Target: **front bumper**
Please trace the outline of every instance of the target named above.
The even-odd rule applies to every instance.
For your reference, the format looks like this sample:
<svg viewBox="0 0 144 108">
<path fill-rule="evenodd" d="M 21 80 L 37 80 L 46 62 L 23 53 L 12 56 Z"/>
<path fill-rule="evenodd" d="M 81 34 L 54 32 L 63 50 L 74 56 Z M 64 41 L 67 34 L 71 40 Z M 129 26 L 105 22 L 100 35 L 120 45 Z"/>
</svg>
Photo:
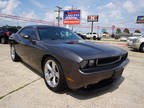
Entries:
<svg viewBox="0 0 144 108">
<path fill-rule="evenodd" d="M 128 40 L 128 46 L 132 46 L 133 45 L 133 41 Z"/>
<path fill-rule="evenodd" d="M 135 49 L 139 50 L 140 46 L 140 43 L 133 43 L 131 47 L 134 49 Z"/>
<path fill-rule="evenodd" d="M 120 76 L 121 76 L 125 66 L 128 64 L 129 60 L 130 59 L 126 59 L 126 60 L 116 67 L 114 67 L 114 68 L 101 71 L 97 71 L 92 73 L 85 73 L 80 70 L 77 71 L 77 73 L 73 72 L 74 73 L 71 73 L 69 77 L 75 81 L 73 82 L 67 81 L 68 87 L 72 89 L 76 89 L 86 86 L 90 84 L 94 84 L 98 83 L 98 82 L 103 80 L 106 79 L 110 78 L 114 77 L 112 78 L 116 78 Z"/>
</svg>

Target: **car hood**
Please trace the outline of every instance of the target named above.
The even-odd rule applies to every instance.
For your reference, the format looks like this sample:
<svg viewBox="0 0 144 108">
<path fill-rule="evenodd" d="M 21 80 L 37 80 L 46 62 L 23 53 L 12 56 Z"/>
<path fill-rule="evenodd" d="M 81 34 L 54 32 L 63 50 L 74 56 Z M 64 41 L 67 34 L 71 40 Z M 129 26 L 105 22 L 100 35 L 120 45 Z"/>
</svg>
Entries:
<svg viewBox="0 0 144 108">
<path fill-rule="evenodd" d="M 93 42 L 82 40 L 78 41 L 54 41 L 52 42 L 51 40 L 51 45 L 55 46 L 53 47 L 58 47 L 59 50 L 68 51 L 76 54 L 84 59 L 89 59 L 98 58 L 105 57 L 114 56 L 118 56 L 124 53 L 126 53 L 126 51 L 119 48 L 108 45 L 105 45 L 101 43 Z M 45 41 L 44 43 L 48 45 L 49 44 L 50 44 L 49 42 Z"/>
</svg>

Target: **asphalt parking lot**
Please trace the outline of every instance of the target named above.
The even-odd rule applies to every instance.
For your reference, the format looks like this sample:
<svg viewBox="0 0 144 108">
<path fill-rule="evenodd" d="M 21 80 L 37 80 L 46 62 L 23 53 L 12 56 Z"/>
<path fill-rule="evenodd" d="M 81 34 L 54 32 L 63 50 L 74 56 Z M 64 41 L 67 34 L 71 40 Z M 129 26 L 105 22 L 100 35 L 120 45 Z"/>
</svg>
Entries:
<svg viewBox="0 0 144 108">
<path fill-rule="evenodd" d="M 36 74 L 34 70 L 33 70 L 25 64 L 21 62 L 12 62 L 10 57 L 9 50 L 9 46 L 0 44 L 0 108 L 144 108 L 144 53 L 142 53 L 130 50 L 125 44 L 118 44 L 114 42 L 104 42 L 104 41 L 101 43 L 108 44 L 109 44 L 120 47 L 127 50 L 129 52 L 129 56 L 130 62 L 126 68 L 125 69 L 122 78 L 119 79 L 105 87 L 97 87 L 89 89 L 82 89 L 75 91 L 67 90 L 62 93 L 55 93 L 49 90 L 46 86 L 43 80 L 40 75 Z"/>
</svg>

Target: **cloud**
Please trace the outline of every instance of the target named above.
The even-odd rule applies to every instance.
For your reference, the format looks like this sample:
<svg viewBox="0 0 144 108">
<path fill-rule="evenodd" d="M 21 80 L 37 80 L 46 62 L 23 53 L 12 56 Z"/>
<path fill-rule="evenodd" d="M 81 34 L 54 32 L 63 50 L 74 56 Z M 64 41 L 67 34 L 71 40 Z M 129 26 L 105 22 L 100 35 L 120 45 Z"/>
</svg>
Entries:
<svg viewBox="0 0 144 108">
<path fill-rule="evenodd" d="M 122 13 L 123 9 L 120 7 L 118 3 L 112 2 L 110 2 L 104 5 L 102 5 L 97 8 L 99 13 L 99 24 L 101 24 L 105 26 L 110 26 L 114 24 L 118 24 L 116 23 L 121 21 L 122 19 L 123 21 L 123 17 Z"/>
<path fill-rule="evenodd" d="M 122 17 L 122 16 L 121 12 L 122 14 L 121 10 L 117 9 L 116 10 L 112 10 L 109 16 L 109 17 L 114 18 L 117 20 L 121 19 Z"/>
<path fill-rule="evenodd" d="M 126 12 L 133 13 L 137 10 L 136 9 L 132 1 L 128 0 L 124 2 L 123 7 L 128 11 Z"/>
<path fill-rule="evenodd" d="M 90 15 L 92 14 L 90 13 L 88 13 L 87 9 L 86 11 L 84 7 L 82 7 L 80 8 L 81 12 L 81 23 L 87 23 L 87 16 Z"/>
<path fill-rule="evenodd" d="M 2 8 L 6 7 L 6 6 L 8 2 L 6 1 L 0 1 L 0 8 Z"/>
<path fill-rule="evenodd" d="M 73 9 L 72 8 L 72 6 L 66 6 L 62 9 L 67 10 Z"/>
<path fill-rule="evenodd" d="M 38 18 L 34 11 L 30 11 L 32 12 L 23 12 L 21 16 L 23 16 L 27 18 L 37 19 Z"/>
<path fill-rule="evenodd" d="M 44 20 L 54 22 L 52 21 L 56 21 L 57 13 L 58 12 L 47 12 L 46 11 Z M 61 12 L 61 16 L 62 18 L 62 14 Z"/>
<path fill-rule="evenodd" d="M 96 8 L 101 10 L 107 8 L 108 9 L 112 9 L 116 8 L 115 4 L 111 2 L 108 3 L 102 6 L 98 6 L 100 7 Z"/>
<path fill-rule="evenodd" d="M 108 8 L 115 8 L 115 5 L 111 2 L 107 4 L 103 7 Z"/>
<path fill-rule="evenodd" d="M 44 8 L 47 7 L 43 4 L 42 4 L 39 2 L 35 0 L 30 0 L 33 4 L 40 8 Z"/>
<path fill-rule="evenodd" d="M 20 1 L 18 0 L 8 0 L 7 2 L 3 2 L 3 7 L 1 11 L 2 13 L 7 14 L 13 14 L 14 12 L 14 10 L 15 12 L 17 8 L 20 3 Z M 2 3 L 2 2 L 1 1 L 1 3 Z"/>
<path fill-rule="evenodd" d="M 29 12 L 24 12 L 20 15 L 26 18 L 34 19 L 38 19 L 38 17 L 33 10 Z M 19 20 L 21 21 L 18 21 L 21 26 L 31 25 L 36 24 L 38 23 L 33 22 L 23 21 Z"/>
<path fill-rule="evenodd" d="M 109 23 L 109 21 L 107 17 L 106 13 L 101 12 L 99 15 L 100 17 L 99 18 L 99 22 L 107 24 Z"/>
</svg>

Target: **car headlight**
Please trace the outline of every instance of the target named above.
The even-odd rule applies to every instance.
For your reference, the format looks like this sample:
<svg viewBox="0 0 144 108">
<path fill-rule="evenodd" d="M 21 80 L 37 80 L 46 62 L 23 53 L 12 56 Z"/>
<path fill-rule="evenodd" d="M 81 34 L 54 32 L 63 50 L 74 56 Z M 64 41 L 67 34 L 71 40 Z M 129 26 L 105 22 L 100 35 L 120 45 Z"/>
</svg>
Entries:
<svg viewBox="0 0 144 108">
<path fill-rule="evenodd" d="M 80 68 L 84 68 L 88 65 L 88 61 L 86 59 L 84 62 L 83 60 L 80 64 Z"/>
<path fill-rule="evenodd" d="M 80 63 L 80 67 L 81 69 L 88 68 L 95 66 L 95 60 L 85 60 Z"/>
</svg>

